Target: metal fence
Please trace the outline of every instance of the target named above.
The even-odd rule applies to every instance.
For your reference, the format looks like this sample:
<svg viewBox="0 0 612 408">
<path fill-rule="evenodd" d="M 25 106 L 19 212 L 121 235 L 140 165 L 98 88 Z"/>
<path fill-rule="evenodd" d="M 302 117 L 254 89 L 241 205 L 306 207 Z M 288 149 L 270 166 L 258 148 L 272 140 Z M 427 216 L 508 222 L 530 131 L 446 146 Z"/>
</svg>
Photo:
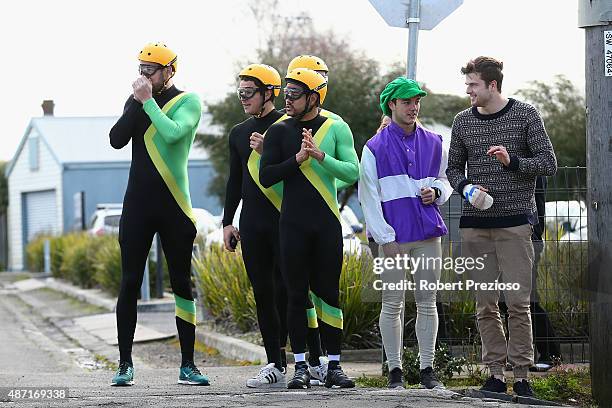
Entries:
<svg viewBox="0 0 612 408">
<path fill-rule="evenodd" d="M 587 275 L 588 260 L 586 190 L 586 167 L 565 167 L 559 169 L 556 175 L 547 179 L 546 200 L 545 231 L 542 243 L 534 243 L 535 251 L 541 250 L 538 264 L 533 273 L 532 318 L 536 359 L 547 360 L 553 356 L 559 356 L 567 363 L 587 362 L 589 357 L 587 292 L 583 290 Z M 469 291 L 444 291 L 438 293 L 438 311 L 440 319 L 438 341 L 447 344 L 453 353 L 478 360 L 480 356 L 480 339 L 477 328 L 473 293 Z M 440 210 L 450 233 L 443 239 L 443 257 L 460 257 L 461 249 L 459 223 L 463 198 L 455 192 L 450 199 Z M 416 345 L 414 322 L 416 312 L 414 303 L 407 302 L 404 340 L 407 346 Z M 456 282 L 459 276 L 451 270 L 443 270 L 442 281 Z M 501 311 L 507 323 L 507 317 L 502 304 Z"/>
</svg>

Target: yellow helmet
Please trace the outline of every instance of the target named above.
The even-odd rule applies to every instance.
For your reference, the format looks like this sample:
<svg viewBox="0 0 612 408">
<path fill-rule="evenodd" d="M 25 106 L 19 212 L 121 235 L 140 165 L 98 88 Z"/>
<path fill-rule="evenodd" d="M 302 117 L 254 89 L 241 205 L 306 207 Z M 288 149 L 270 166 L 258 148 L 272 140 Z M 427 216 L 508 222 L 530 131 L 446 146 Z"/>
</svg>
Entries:
<svg viewBox="0 0 612 408">
<path fill-rule="evenodd" d="M 327 81 L 322 75 L 313 70 L 305 68 L 298 68 L 291 71 L 286 75 L 285 79 L 296 81 L 306 86 L 311 92 L 316 92 L 319 96 L 319 104 L 322 105 L 324 101 L 327 91 Z"/>
<path fill-rule="evenodd" d="M 138 58 L 140 61 L 156 63 L 165 67 L 168 66 L 172 66 L 174 73 L 177 69 L 177 56 L 175 52 L 174 52 L 163 43 L 149 43 L 139 52 Z"/>
<path fill-rule="evenodd" d="M 238 77 L 252 77 L 257 79 L 262 82 L 264 86 L 268 89 L 273 90 L 274 96 L 278 96 L 280 92 L 281 86 L 281 79 L 280 75 L 276 69 L 268 65 L 262 64 L 251 64 L 241 70 Z"/>
<path fill-rule="evenodd" d="M 310 55 L 299 55 L 290 62 L 288 67 L 287 72 L 289 72 L 297 68 L 305 68 L 310 69 L 316 71 L 322 71 L 329 72 L 328 68 L 324 61 L 320 58 L 316 56 Z"/>
</svg>

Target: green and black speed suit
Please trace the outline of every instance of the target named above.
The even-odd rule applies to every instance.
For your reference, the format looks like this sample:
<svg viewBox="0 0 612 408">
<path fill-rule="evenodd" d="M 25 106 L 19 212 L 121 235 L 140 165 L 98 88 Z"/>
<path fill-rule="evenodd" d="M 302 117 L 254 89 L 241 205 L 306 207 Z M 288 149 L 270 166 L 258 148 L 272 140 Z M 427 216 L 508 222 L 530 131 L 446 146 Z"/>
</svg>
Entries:
<svg viewBox="0 0 612 408">
<path fill-rule="evenodd" d="M 352 184 L 358 179 L 358 161 L 349 127 L 345 122 L 319 115 L 310 121 L 298 121 L 292 117 L 270 127 L 264 140 L 264 149 L 260 165 L 260 182 L 265 187 L 269 187 L 283 180 L 283 196 L 279 226 L 281 257 L 281 270 L 288 290 L 288 327 L 293 353 L 305 353 L 308 323 L 303 306 L 308 303 L 309 287 L 320 322 L 321 335 L 330 355 L 339 355 L 343 323 L 342 312 L 339 307 L 339 281 L 342 265 L 343 245 L 337 200 L 336 179 Z M 299 165 L 295 158 L 302 145 L 302 128 L 312 129 L 315 142 L 326 155 L 321 163 L 311 158 Z"/>
<path fill-rule="evenodd" d="M 258 323 L 265 347 L 268 363 L 275 363 L 278 369 L 282 369 L 281 353 L 280 348 L 285 346 L 287 341 L 286 316 L 287 297 L 284 284 L 280 275 L 278 227 L 280 199 L 273 190 L 264 190 L 259 184 L 259 154 L 250 147 L 250 138 L 253 132 L 264 134 L 269 127 L 284 115 L 280 112 L 273 110 L 262 118 L 252 117 L 233 127 L 229 135 L 229 161 L 230 169 L 227 183 L 223 222 L 223 227 L 231 225 L 240 200 L 243 199 L 239 228 L 241 239 L 242 255 L 247 273 L 253 289 L 256 304 Z"/>
<path fill-rule="evenodd" d="M 187 169 L 188 157 L 201 116 L 201 102 L 196 94 L 182 93 L 173 86 L 142 104 L 130 96 L 125 105 L 123 114 L 110 131 L 110 144 L 117 149 L 123 148 L 131 141 L 132 159 L 128 184 L 124 199 L 119 235 L 121 251 L 122 275 L 121 286 L 116 309 L 120 361 L 131 361 L 131 352 L 136 322 L 137 298 L 142 282 L 144 269 L 154 234 L 159 233 L 169 269 L 170 280 L 176 303 L 176 321 L 183 360 L 193 360 L 196 321 L 195 306 L 190 285 L 191 254 L 196 231 L 191 205 Z"/>
</svg>

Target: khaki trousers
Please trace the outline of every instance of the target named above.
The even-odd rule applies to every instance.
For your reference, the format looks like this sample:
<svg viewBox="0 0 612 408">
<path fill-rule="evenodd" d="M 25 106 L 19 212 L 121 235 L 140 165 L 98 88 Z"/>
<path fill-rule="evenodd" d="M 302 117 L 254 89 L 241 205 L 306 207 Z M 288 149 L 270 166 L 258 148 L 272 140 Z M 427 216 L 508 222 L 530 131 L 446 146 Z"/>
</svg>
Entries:
<svg viewBox="0 0 612 408">
<path fill-rule="evenodd" d="M 513 365 L 515 376 L 526 376 L 528 368 L 532 365 L 534 356 L 530 309 L 531 280 L 534 251 L 531 240 L 532 228 L 530 224 L 507 228 L 487 229 L 467 228 L 461 229 L 462 249 L 462 257 L 483 258 L 484 267 L 480 270 L 475 268 L 468 272 L 468 278 L 480 283 L 489 283 L 497 280 L 506 284 L 520 284 L 519 290 L 504 290 L 504 295 L 508 310 L 508 325 L 509 337 L 506 341 L 498 304 L 500 294 L 498 290 L 485 290 L 479 289 L 475 290 L 478 326 L 482 342 L 482 359 L 493 374 L 500 374 L 507 361 Z"/>
</svg>

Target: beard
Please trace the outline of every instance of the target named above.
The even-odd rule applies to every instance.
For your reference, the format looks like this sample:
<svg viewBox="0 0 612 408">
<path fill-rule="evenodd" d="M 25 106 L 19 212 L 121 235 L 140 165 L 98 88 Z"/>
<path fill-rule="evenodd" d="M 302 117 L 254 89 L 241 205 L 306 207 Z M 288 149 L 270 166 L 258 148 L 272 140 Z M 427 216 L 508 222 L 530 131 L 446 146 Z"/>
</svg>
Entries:
<svg viewBox="0 0 612 408">
<path fill-rule="evenodd" d="M 156 84 L 152 84 L 152 90 L 153 94 L 159 94 L 164 88 L 164 82 L 163 82 Z"/>
</svg>

